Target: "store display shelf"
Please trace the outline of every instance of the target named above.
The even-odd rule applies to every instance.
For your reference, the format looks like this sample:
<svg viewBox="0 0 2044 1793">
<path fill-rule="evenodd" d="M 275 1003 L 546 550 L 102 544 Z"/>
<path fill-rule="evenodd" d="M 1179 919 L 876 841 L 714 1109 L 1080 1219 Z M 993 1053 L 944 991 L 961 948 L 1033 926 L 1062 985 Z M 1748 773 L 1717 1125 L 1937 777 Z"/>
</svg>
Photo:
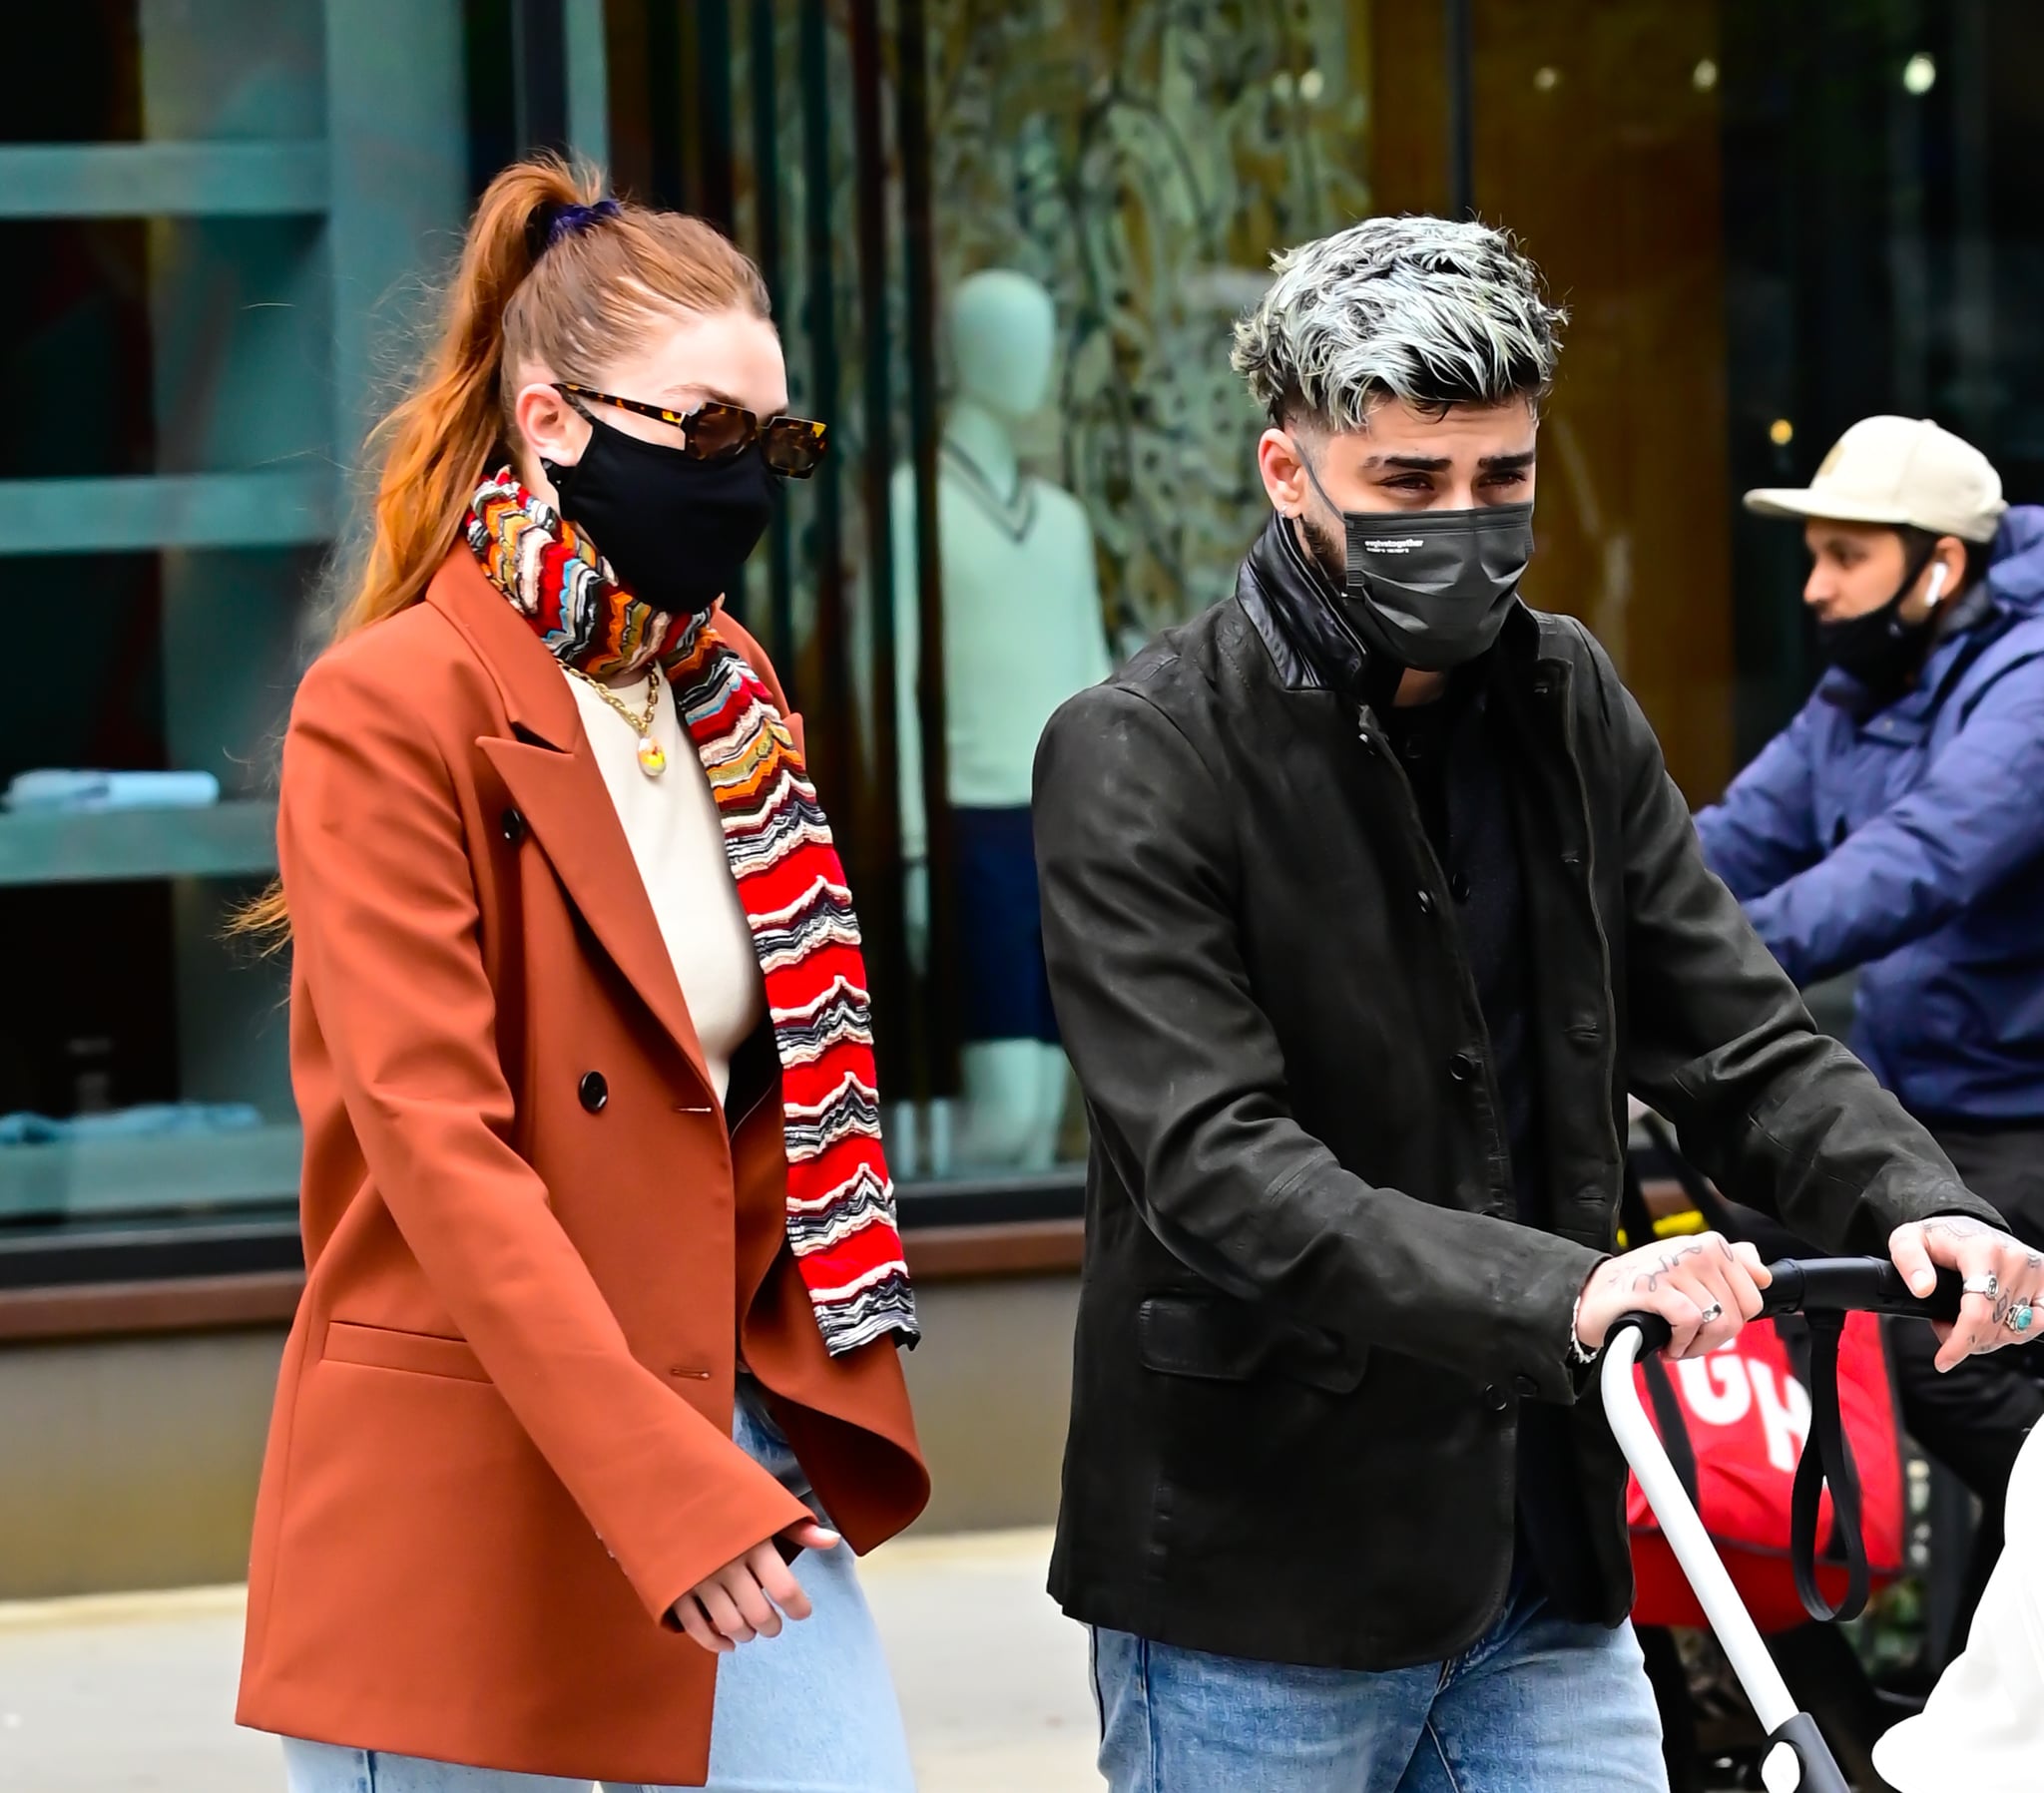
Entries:
<svg viewBox="0 0 2044 1793">
<path fill-rule="evenodd" d="M 12 145 L 0 150 L 0 219 L 316 216 L 328 210 L 330 182 L 328 153 L 323 141 L 176 142 Z"/>
<path fill-rule="evenodd" d="M 237 1131 L 67 1143 L 0 1146 L 0 1222 L 195 1209 L 231 1209 L 291 1198 L 298 1184 L 302 1141 L 296 1124 L 273 1124 Z"/>
<path fill-rule="evenodd" d="M 228 802 L 205 808 L 52 813 L 0 813 L 0 887 L 183 877 L 229 878 L 270 874 L 276 868 L 274 801 L 254 799 Z"/>
</svg>

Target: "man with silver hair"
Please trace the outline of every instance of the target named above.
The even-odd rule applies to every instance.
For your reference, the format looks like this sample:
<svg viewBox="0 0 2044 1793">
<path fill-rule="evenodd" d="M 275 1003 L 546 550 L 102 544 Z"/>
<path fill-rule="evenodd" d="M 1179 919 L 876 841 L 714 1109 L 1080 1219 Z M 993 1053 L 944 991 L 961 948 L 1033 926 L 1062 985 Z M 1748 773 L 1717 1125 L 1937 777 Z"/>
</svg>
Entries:
<svg viewBox="0 0 2044 1793">
<path fill-rule="evenodd" d="M 1758 1311 L 1766 1274 L 1752 1250 L 1708 1235 L 1616 1249 L 1628 1090 L 1674 1119 L 1686 1150 L 1730 1191 L 1834 1248 L 1888 1249 L 1918 1289 L 1945 1263 L 2012 1302 L 2044 1301 L 2044 1272 L 1854 1058 L 1813 1031 L 1793 989 L 1711 873 L 1644 715 L 1582 626 L 1526 607 L 1539 404 L 1553 377 L 1561 316 L 1508 238 L 1475 223 L 1376 219 L 1280 256 L 1267 297 L 1238 327 L 1234 361 L 1269 420 L 1256 451 L 1274 515 L 1244 563 L 1237 592 L 1059 710 L 1038 749 L 1034 817 L 1052 994 L 1092 1121 L 1087 1239 L 1053 1594 L 1092 1630 L 1105 1776 L 1120 1793 L 1484 1793 L 1665 1788 L 1655 1709 L 1631 1630 L 1623 1463 L 1588 1386 L 1594 1354 L 1625 1311 L 1664 1315 L 1676 1358 L 1714 1350 Z M 1980 1292 L 1941 1348 L 1945 1367 L 2013 1336 Z"/>
</svg>

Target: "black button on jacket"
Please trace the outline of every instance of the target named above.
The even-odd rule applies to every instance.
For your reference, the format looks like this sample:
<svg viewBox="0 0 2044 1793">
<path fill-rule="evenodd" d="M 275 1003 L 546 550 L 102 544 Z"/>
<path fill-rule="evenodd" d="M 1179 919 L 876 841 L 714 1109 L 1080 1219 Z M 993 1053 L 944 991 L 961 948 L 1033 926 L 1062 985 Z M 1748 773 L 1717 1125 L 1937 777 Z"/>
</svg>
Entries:
<svg viewBox="0 0 2044 1793">
<path fill-rule="evenodd" d="M 1446 1071 L 1486 1034 L 1459 936 L 1412 900 L 1437 878 L 1419 816 L 1366 703 L 1371 668 L 1279 527 L 1251 552 L 1235 597 L 1173 632 L 1054 716 L 1037 754 L 1034 822 L 1048 963 L 1061 1028 L 1088 1102 L 1092 1146 L 1074 1397 L 1051 1590 L 1074 1617 L 1184 1647 L 1302 1664 L 1375 1670 L 1450 1657 L 1478 1639 L 1501 1609 L 1513 1554 L 1517 1396 L 1568 1405 L 1587 1391 L 1567 1362 L 1570 1310 L 1587 1273 L 1614 1244 L 1627 1089 L 1675 1119 L 1685 1150 L 1732 1193 L 1833 1250 L 1879 1251 L 1894 1224 L 1942 1210 L 1980 1212 L 1929 1138 L 1840 1047 L 1813 1032 L 1794 992 L 1700 857 L 1689 813 L 1642 714 L 1589 635 L 1573 621 L 1517 609 L 1498 648 L 1497 700 L 1512 703 L 1527 747 L 1520 815 L 1540 1066 L 1545 1226 L 1517 1224 L 1494 1072 L 1478 1058 L 1459 1084 Z M 1593 1395 L 1572 1413 L 1573 1455 L 1607 1622 L 1631 1605 L 1621 1461 Z"/>
</svg>

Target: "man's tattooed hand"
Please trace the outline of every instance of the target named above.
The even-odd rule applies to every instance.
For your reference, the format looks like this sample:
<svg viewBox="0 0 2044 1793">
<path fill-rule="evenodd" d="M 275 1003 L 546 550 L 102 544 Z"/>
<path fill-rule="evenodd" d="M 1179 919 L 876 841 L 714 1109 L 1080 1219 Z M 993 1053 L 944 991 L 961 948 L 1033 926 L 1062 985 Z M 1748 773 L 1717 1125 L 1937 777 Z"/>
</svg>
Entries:
<svg viewBox="0 0 2044 1793">
<path fill-rule="evenodd" d="M 1578 1303 L 1576 1337 L 1582 1348 L 1593 1350 L 1602 1346 L 1611 1325 L 1624 1313 L 1635 1310 L 1656 1314 L 1668 1321 L 1673 1336 L 1666 1354 L 1678 1358 L 1700 1354 L 1730 1341 L 1760 1310 L 1768 1275 L 1754 1246 L 1731 1244 L 1718 1235 L 1706 1232 L 1678 1243 L 1652 1242 L 1605 1263 L 1592 1275 Z"/>
<path fill-rule="evenodd" d="M 1975 1288 L 1965 1295 L 1958 1321 L 1937 1323 L 1941 1344 L 1936 1367 L 1948 1371 L 1965 1359 L 2038 1334 L 2034 1316 L 2044 1308 L 2044 1255 L 1976 1216 L 1949 1213 L 1902 1226 L 1890 1237 L 1891 1256 L 1913 1292 L 1922 1297 L 1932 1292 L 1938 1268 L 1956 1269 Z"/>
</svg>

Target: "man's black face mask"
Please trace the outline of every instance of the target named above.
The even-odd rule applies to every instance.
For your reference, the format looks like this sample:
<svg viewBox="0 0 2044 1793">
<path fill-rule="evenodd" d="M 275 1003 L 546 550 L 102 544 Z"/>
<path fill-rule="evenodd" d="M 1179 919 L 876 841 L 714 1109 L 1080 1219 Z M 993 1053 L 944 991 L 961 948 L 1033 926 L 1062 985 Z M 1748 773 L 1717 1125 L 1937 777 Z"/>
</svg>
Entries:
<svg viewBox="0 0 2044 1793">
<path fill-rule="evenodd" d="M 1343 512 L 1330 498 L 1302 452 L 1299 460 L 1319 497 L 1342 519 L 1346 542 L 1340 552 L 1309 516 L 1303 519 L 1309 545 L 1342 594 L 1341 613 L 1367 649 L 1406 669 L 1430 672 L 1448 671 L 1485 654 L 1500 634 L 1533 550 L 1532 502 L 1433 511 Z"/>
</svg>

